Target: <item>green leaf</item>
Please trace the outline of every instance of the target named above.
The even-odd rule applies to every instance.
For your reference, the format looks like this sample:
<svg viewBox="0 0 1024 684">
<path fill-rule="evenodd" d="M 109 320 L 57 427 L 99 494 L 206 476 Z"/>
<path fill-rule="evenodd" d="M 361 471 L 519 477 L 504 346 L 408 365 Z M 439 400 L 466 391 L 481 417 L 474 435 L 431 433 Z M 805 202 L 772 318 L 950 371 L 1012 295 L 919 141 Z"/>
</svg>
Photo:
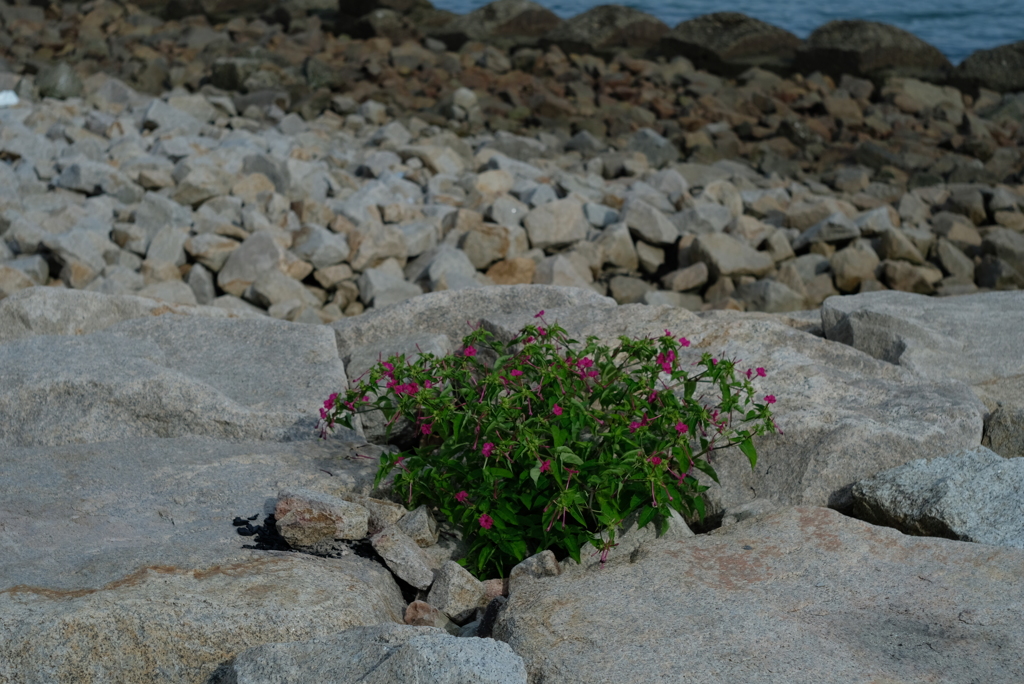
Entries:
<svg viewBox="0 0 1024 684">
<path fill-rule="evenodd" d="M 488 475 L 495 477 L 513 478 L 513 473 L 507 469 L 501 468 L 494 468 L 490 467 L 483 470 Z"/>
<path fill-rule="evenodd" d="M 747 457 L 753 470 L 756 465 L 757 459 L 757 455 L 756 450 L 751 440 L 749 438 L 741 442 L 739 446 L 741 450 Z"/>
<path fill-rule="evenodd" d="M 530 476 L 536 486 L 540 475 L 540 466 L 536 464 L 529 472 Z"/>
<path fill-rule="evenodd" d="M 637 520 L 637 524 L 638 528 L 642 528 L 646 526 L 657 513 L 657 509 L 647 505 L 641 512 Z"/>
<path fill-rule="evenodd" d="M 584 465 L 584 461 L 571 450 L 567 447 L 560 447 L 557 451 L 561 461 L 564 463 L 579 465 Z"/>
<path fill-rule="evenodd" d="M 715 471 L 711 464 L 702 459 L 699 459 L 694 462 L 694 466 L 709 476 L 716 483 L 720 484 L 719 480 Z"/>
</svg>

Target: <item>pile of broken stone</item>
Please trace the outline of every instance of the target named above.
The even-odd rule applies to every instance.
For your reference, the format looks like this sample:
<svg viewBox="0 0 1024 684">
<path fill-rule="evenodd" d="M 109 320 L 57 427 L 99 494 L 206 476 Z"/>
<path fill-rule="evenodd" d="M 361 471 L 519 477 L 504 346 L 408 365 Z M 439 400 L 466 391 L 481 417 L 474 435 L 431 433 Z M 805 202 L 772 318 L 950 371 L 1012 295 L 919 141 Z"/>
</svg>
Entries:
<svg viewBox="0 0 1024 684">
<path fill-rule="evenodd" d="M 27 99 L 0 114 L 0 297 L 33 285 L 54 285 L 218 307 L 307 323 L 331 322 L 427 292 L 520 282 L 587 287 L 623 303 L 667 304 L 694 310 L 721 308 L 774 312 L 816 308 L 829 295 L 888 289 L 944 295 L 1024 287 L 1024 203 L 1020 183 L 1022 122 L 1019 96 L 975 88 L 974 95 L 904 75 L 798 73 L 785 77 L 755 66 L 726 78 L 695 67 L 687 58 L 643 59 L 627 44 L 567 55 L 559 46 L 489 48 L 467 39 L 454 51 L 429 37 L 398 43 L 381 36 L 358 41 L 324 31 L 315 15 L 295 19 L 288 28 L 238 16 L 224 25 L 202 16 L 170 21 L 101 1 L 62 11 L 61 31 L 87 35 L 94 24 L 110 35 L 107 54 L 82 42 L 59 59 L 32 28 L 49 25 L 37 6 L 1 11 L 14 41 L 0 87 L 16 88 Z M 193 76 L 150 84 L 114 46 L 116 36 L 139 55 L 147 49 L 196 58 Z M 316 80 L 317 64 L 351 78 L 328 87 Z M 284 92 L 322 92 L 330 96 L 313 108 Z M 517 103 L 531 115 L 513 119 L 505 102 Z M 110 73 L 157 92 L 144 95 Z M 260 59 L 230 56 L 259 46 Z M 494 49 L 521 60 L 490 59 Z"/>
</svg>

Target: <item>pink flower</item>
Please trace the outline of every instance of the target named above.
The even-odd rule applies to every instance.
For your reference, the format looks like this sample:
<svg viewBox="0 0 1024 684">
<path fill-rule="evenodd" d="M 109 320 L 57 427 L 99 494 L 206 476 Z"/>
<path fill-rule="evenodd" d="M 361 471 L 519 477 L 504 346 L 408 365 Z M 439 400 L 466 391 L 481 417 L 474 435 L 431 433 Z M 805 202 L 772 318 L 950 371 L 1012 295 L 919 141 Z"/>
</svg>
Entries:
<svg viewBox="0 0 1024 684">
<path fill-rule="evenodd" d="M 768 395 L 765 397 L 765 401 L 769 404 L 774 404 L 776 401 L 776 397 L 773 395 Z"/>
<path fill-rule="evenodd" d="M 370 400 L 367 394 L 362 397 L 362 401 L 365 402 L 369 402 Z"/>
<path fill-rule="evenodd" d="M 757 375 L 760 377 L 766 377 L 766 370 L 762 367 L 758 367 L 756 370 Z"/>
<path fill-rule="evenodd" d="M 322 420 L 326 420 L 327 418 L 327 412 L 324 408 L 320 408 L 320 415 Z"/>
<path fill-rule="evenodd" d="M 593 367 L 593 361 L 589 357 L 585 357 L 580 359 L 576 362 L 576 366 L 581 369 Z"/>
<path fill-rule="evenodd" d="M 531 343 L 536 339 L 532 336 L 528 336 L 525 341 L 527 343 Z"/>
<path fill-rule="evenodd" d="M 544 328 L 540 327 L 538 327 L 538 332 L 540 336 L 544 336 L 548 333 L 547 332 Z"/>
<path fill-rule="evenodd" d="M 477 354 L 477 350 L 471 346 L 467 346 L 464 351 L 464 355 L 468 357 L 472 357 Z"/>
<path fill-rule="evenodd" d="M 432 423 L 428 423 L 430 424 L 425 424 L 421 425 L 420 430 L 423 435 L 427 435 L 431 434 L 432 430 Z"/>
<path fill-rule="evenodd" d="M 664 329 L 665 337 L 672 337 L 672 334 L 668 329 Z"/>
<path fill-rule="evenodd" d="M 563 414 L 563 409 L 557 404 L 556 403 L 553 407 L 552 412 L 554 415 L 559 416 Z"/>
<path fill-rule="evenodd" d="M 751 378 L 753 373 L 752 369 L 750 369 L 748 368 L 745 373 L 746 377 L 749 379 Z"/>
<path fill-rule="evenodd" d="M 382 365 L 388 372 L 388 374 L 389 374 L 394 371 L 394 367 L 391 363 L 385 362 L 383 362 Z"/>
<path fill-rule="evenodd" d="M 465 503 L 470 495 L 465 491 L 461 491 L 456 494 L 454 498 L 460 503 Z"/>
<path fill-rule="evenodd" d="M 686 347 L 690 346 L 690 342 L 686 337 L 682 337 L 678 339 L 681 346 Z"/>
<path fill-rule="evenodd" d="M 433 385 L 431 381 L 427 379 L 424 383 L 424 387 L 427 389 L 431 389 Z"/>
<path fill-rule="evenodd" d="M 493 519 L 489 515 L 485 513 L 479 517 L 479 525 L 485 529 L 491 529 L 493 525 Z"/>
<path fill-rule="evenodd" d="M 595 369 L 593 369 L 589 371 L 585 374 L 589 377 L 596 377 L 599 375 L 599 371 Z"/>
<path fill-rule="evenodd" d="M 667 354 L 665 353 L 658 354 L 655 361 L 661 366 L 663 371 L 667 373 L 671 372 L 672 366 L 676 358 L 675 352 L 670 350 Z"/>
<path fill-rule="evenodd" d="M 680 434 L 684 434 L 688 432 L 688 426 L 684 423 L 680 421 L 675 426 L 676 431 Z"/>
<path fill-rule="evenodd" d="M 542 473 L 547 472 L 550 470 L 550 466 L 551 462 L 549 458 L 548 460 L 543 461 L 540 467 L 540 472 Z"/>
<path fill-rule="evenodd" d="M 711 364 L 713 365 L 717 365 L 718 361 L 718 359 L 716 358 L 712 358 L 711 360 Z"/>
<path fill-rule="evenodd" d="M 650 394 L 647 398 L 648 403 L 652 403 L 657 399 L 658 393 L 655 391 Z"/>
<path fill-rule="evenodd" d="M 641 427 L 641 423 L 637 421 L 632 421 L 629 425 L 629 429 L 630 433 L 635 433 L 638 428 Z"/>
<path fill-rule="evenodd" d="M 519 377 L 523 375 L 523 371 L 516 369 L 511 371 L 510 370 L 510 375 L 514 377 Z"/>
<path fill-rule="evenodd" d="M 482 450 L 482 454 L 486 457 L 490 457 L 495 447 L 494 443 L 488 442 L 483 445 Z"/>
<path fill-rule="evenodd" d="M 652 456 L 649 460 L 652 465 L 657 466 L 661 464 L 662 463 L 662 459 L 658 456 Z"/>
<path fill-rule="evenodd" d="M 540 318 L 544 316 L 545 312 L 544 310 L 540 310 L 537 314 L 535 314 L 534 318 Z"/>
</svg>

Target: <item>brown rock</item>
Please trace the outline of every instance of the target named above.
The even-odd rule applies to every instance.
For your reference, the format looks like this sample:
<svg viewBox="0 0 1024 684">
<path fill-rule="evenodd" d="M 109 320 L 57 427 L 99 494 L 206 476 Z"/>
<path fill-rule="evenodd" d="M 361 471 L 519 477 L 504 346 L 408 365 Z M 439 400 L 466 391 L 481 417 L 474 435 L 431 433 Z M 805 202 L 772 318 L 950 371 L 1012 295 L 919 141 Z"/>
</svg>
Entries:
<svg viewBox="0 0 1024 684">
<path fill-rule="evenodd" d="M 536 271 L 536 262 L 529 258 L 521 257 L 500 261 L 491 266 L 485 274 L 498 285 L 532 284 Z"/>
</svg>

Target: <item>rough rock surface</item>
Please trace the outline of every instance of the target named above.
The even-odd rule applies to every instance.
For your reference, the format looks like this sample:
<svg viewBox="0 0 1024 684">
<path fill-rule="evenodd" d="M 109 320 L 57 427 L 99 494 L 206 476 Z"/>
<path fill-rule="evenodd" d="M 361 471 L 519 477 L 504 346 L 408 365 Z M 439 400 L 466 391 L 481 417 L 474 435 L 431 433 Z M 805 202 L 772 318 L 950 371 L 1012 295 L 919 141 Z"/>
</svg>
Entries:
<svg viewBox="0 0 1024 684">
<path fill-rule="evenodd" d="M 916 460 L 857 483 L 853 489 L 854 513 L 862 519 L 917 535 L 943 537 L 992 545 L 1024 548 L 1024 458 L 1005 458 L 982 446 L 929 460 Z"/>
<path fill-rule="evenodd" d="M 530 681 L 587 682 L 655 681 L 666 676 L 711 682 L 770 681 L 794 682 L 935 681 L 965 683 L 979 680 L 1010 681 L 1024 677 L 1024 669 L 1017 654 L 1024 646 L 1024 636 L 1017 613 L 1020 603 L 1006 598 L 1019 595 L 1019 571 L 1024 551 L 945 540 L 909 537 L 820 508 L 794 507 L 763 515 L 699 537 L 653 544 L 639 561 L 582 572 L 567 568 L 559 575 L 521 583 L 511 594 L 494 631 L 524 659 Z"/>
<path fill-rule="evenodd" d="M 459 684 L 465 682 L 484 684 L 526 684 L 527 674 L 521 658 L 505 643 L 491 639 L 459 639 L 435 628 L 400 625 L 381 625 L 370 627 L 356 627 L 340 633 L 308 640 L 264 644 L 241 652 L 228 668 L 228 681 L 237 684 L 276 684 L 280 682 L 316 681 L 343 684 L 386 684 L 392 682 L 416 682 L 420 684 Z"/>
</svg>

